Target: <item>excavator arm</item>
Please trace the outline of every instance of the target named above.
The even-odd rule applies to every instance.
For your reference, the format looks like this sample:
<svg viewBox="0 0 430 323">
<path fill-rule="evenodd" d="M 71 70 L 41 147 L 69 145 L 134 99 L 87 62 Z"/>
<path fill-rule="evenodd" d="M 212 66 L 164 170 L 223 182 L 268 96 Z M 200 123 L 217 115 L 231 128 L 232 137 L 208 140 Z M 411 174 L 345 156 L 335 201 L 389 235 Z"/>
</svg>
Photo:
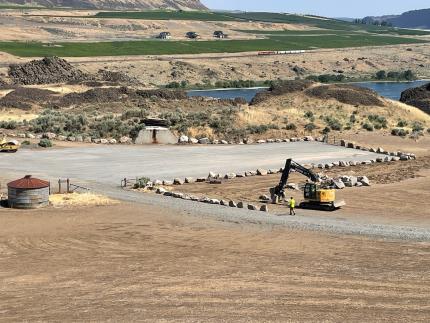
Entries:
<svg viewBox="0 0 430 323">
<path fill-rule="evenodd" d="M 272 201 L 273 203 L 277 203 L 281 197 L 285 197 L 285 189 L 288 182 L 290 171 L 294 170 L 303 175 L 307 177 L 313 182 L 319 182 L 320 180 L 318 175 L 314 173 L 310 170 L 295 162 L 291 159 L 287 159 L 279 184 L 275 187 L 270 190 Z"/>
</svg>

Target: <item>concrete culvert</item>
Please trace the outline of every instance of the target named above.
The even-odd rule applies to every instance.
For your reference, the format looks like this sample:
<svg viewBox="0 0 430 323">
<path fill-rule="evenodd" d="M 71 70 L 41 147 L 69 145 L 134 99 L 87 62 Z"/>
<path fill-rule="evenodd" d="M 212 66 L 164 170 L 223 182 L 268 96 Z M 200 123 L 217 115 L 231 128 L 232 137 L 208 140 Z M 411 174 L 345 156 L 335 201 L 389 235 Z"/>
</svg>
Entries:
<svg viewBox="0 0 430 323">
<path fill-rule="evenodd" d="M 25 177 L 11 182 L 7 184 L 8 188 L 8 203 L 11 208 L 24 209 L 33 209 L 48 206 L 49 204 L 50 186 L 49 182 L 34 178 L 30 175 L 26 175 Z"/>
</svg>

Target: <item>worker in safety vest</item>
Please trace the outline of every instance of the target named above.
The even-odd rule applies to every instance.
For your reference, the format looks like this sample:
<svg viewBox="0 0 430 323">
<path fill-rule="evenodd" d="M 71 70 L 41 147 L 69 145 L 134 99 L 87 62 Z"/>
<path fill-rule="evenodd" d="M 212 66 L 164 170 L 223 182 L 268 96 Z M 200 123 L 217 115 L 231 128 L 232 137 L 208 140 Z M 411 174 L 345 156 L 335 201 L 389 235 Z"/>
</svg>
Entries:
<svg viewBox="0 0 430 323">
<path fill-rule="evenodd" d="M 295 210 L 295 206 L 296 202 L 294 198 L 292 196 L 289 201 L 290 215 L 296 215 Z"/>
</svg>

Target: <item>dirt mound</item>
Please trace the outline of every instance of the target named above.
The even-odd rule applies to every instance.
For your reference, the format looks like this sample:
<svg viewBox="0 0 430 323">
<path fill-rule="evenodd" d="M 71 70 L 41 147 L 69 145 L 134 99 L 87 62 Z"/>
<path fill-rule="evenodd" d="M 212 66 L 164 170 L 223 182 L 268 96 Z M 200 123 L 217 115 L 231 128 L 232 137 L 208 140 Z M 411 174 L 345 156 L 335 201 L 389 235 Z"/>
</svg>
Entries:
<svg viewBox="0 0 430 323">
<path fill-rule="evenodd" d="M 121 72 L 110 71 L 106 70 L 99 70 L 97 74 L 97 78 L 101 81 L 108 82 L 126 84 L 139 84 L 140 82 L 135 78 L 129 76 Z"/>
<path fill-rule="evenodd" d="M 334 99 L 338 101 L 343 103 L 352 105 L 375 106 L 384 106 L 383 101 L 379 97 L 379 96 L 376 92 L 369 89 L 364 88 L 351 85 L 343 84 L 335 85 L 324 85 L 310 88 L 305 91 L 306 95 L 318 98 L 324 100 Z"/>
<path fill-rule="evenodd" d="M 9 93 L 0 99 L 0 106 L 4 107 L 21 109 L 23 110 L 27 110 L 31 109 L 32 105 L 38 105 L 46 102 L 52 99 L 55 92 L 47 90 L 30 88 L 17 88 L 17 89 Z"/>
<path fill-rule="evenodd" d="M 259 93 L 255 96 L 251 102 L 251 105 L 255 105 L 265 101 L 269 99 L 270 97 L 274 96 L 278 96 L 291 93 L 297 92 L 301 92 L 312 86 L 314 83 L 308 80 L 291 80 L 287 81 L 284 81 L 273 84 L 268 91 Z"/>
<path fill-rule="evenodd" d="M 64 96 L 57 101 L 56 104 L 61 107 L 66 107 L 74 105 L 86 104 L 91 103 L 95 104 L 100 103 L 125 102 L 136 100 L 157 98 L 158 99 L 175 100 L 186 99 L 187 95 L 184 91 L 170 90 L 134 90 L 127 87 L 110 87 L 108 88 L 94 88 L 82 93 L 70 93 Z"/>
<path fill-rule="evenodd" d="M 71 93 L 67 94 L 60 99 L 57 103 L 58 105 L 63 107 L 88 103 L 97 103 L 116 102 L 120 102 L 128 99 L 130 96 L 135 97 L 135 93 L 129 89 L 125 87 L 121 87 L 119 88 L 95 88 L 82 93 Z"/>
<path fill-rule="evenodd" d="M 57 57 L 46 57 L 41 60 L 35 60 L 22 64 L 13 64 L 9 66 L 8 75 L 15 84 L 27 85 L 44 84 L 77 81 L 82 81 L 88 79 L 88 75 L 75 68 L 65 60 Z"/>
<path fill-rule="evenodd" d="M 156 89 L 154 90 L 138 90 L 137 89 L 136 94 L 142 98 L 153 98 L 155 97 L 160 99 L 171 100 L 180 100 L 187 99 L 187 95 L 185 91 L 179 90 L 170 90 L 160 89 Z"/>
<path fill-rule="evenodd" d="M 402 92 L 400 101 L 406 104 L 414 106 L 430 115 L 430 83 L 419 87 L 409 89 Z"/>
</svg>

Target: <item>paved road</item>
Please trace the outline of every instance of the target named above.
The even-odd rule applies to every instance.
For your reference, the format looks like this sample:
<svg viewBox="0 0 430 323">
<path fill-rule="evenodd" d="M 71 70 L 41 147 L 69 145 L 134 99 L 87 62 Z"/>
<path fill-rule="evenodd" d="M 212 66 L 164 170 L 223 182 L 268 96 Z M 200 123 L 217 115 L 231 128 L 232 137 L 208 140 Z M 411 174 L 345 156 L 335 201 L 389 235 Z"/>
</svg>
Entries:
<svg viewBox="0 0 430 323">
<path fill-rule="evenodd" d="M 284 165 L 286 158 L 292 158 L 301 163 L 311 163 L 330 162 L 342 160 L 357 160 L 361 161 L 376 157 L 373 153 L 328 145 L 315 142 L 299 142 L 293 143 L 253 145 L 181 146 L 99 146 L 44 150 L 29 150 L 21 149 L 17 154 L 6 154 L 0 155 L 0 167 L 3 171 L 19 175 L 32 174 L 52 178 L 69 178 L 107 184 L 118 184 L 123 177 L 134 178 L 138 176 L 145 176 L 155 179 L 172 179 L 176 177 L 197 176 L 206 176 L 210 170 L 221 173 L 255 170 L 260 167 L 267 168 L 279 168 Z"/>
</svg>

